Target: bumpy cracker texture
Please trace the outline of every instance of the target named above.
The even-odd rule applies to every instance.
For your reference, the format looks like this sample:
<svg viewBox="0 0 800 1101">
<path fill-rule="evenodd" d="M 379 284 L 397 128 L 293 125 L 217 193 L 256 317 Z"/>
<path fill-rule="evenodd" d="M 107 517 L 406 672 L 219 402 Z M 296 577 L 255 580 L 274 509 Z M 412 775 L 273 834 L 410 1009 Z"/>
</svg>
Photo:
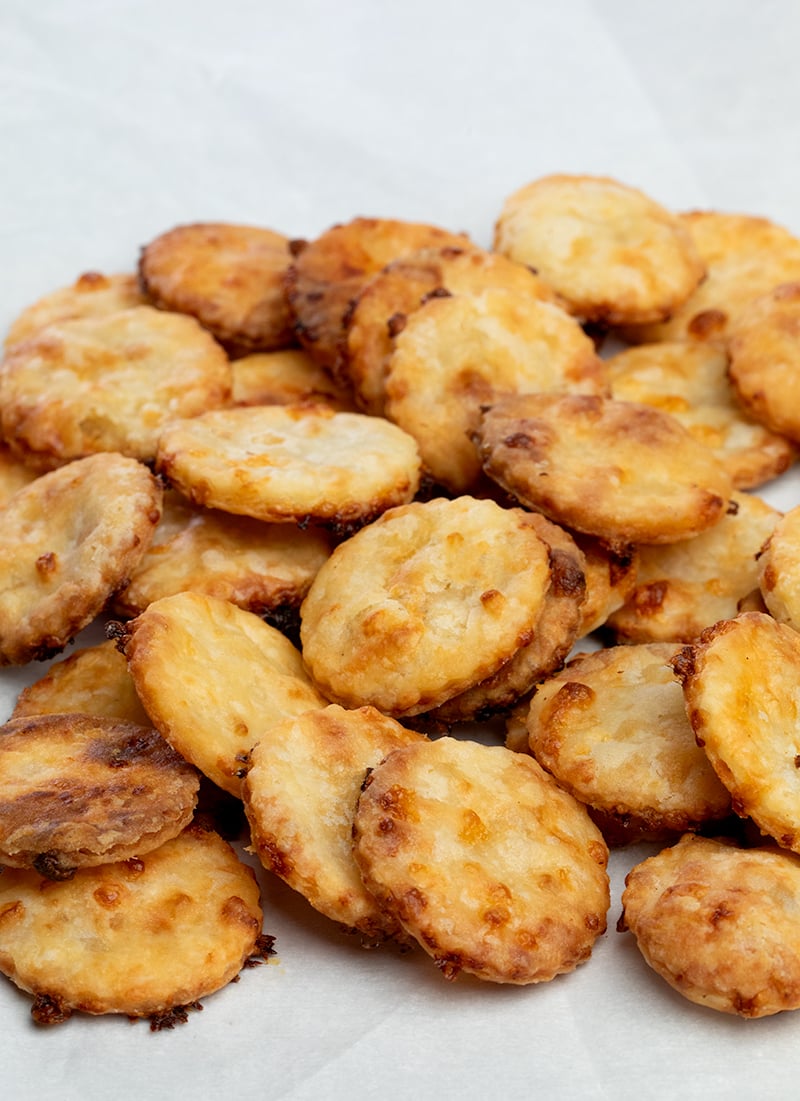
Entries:
<svg viewBox="0 0 800 1101">
<path fill-rule="evenodd" d="M 127 616 L 139 615 L 152 601 L 189 589 L 228 600 L 248 610 L 260 612 L 286 605 L 298 606 L 316 573 L 330 553 L 330 538 L 318 529 L 302 529 L 289 524 L 271 525 L 253 519 L 195 507 L 175 492 L 168 492 L 164 499 L 164 511 L 150 546 L 140 562 L 131 572 L 129 582 L 113 598 L 113 610 Z"/>
<path fill-rule="evenodd" d="M 73 867 L 90 866 L 142 855 L 175 836 L 191 821 L 199 783 L 197 773 L 152 729 L 96 715 L 56 714 L 13 719 L 0 728 L 0 862 L 15 867 L 52 867 L 58 875 Z"/>
<path fill-rule="evenodd" d="M 767 294 L 756 299 L 744 307 L 730 330 L 730 378 L 740 401 L 755 419 L 774 431 L 786 435 L 796 442 L 800 439 L 800 281 L 781 285 Z"/>
<path fill-rule="evenodd" d="M 735 617 L 745 599 L 758 588 L 759 574 L 758 555 L 782 514 L 753 494 L 733 493 L 727 512 L 715 526 L 691 539 L 664 546 L 640 546 L 637 583 L 626 603 L 609 617 L 608 625 L 620 641 L 692 641 L 705 628 L 720 620 Z"/>
<path fill-rule="evenodd" d="M 800 279 L 800 241 L 785 229 L 762 217 L 707 211 L 694 211 L 680 215 L 680 221 L 689 233 L 706 267 L 707 276 L 682 306 L 675 310 L 669 319 L 659 324 L 625 328 L 624 335 L 633 342 L 653 342 L 669 340 L 707 340 L 726 342 L 730 326 L 753 299 L 780 284 Z"/>
<path fill-rule="evenodd" d="M 518 394 L 499 400 L 484 416 L 479 432 L 480 450 L 487 474 L 528 506 L 541 511 L 561 524 L 601 538 L 611 545 L 672 542 L 694 535 L 720 521 L 733 489 L 728 475 L 711 451 L 696 441 L 672 416 L 646 406 L 588 395 Z"/>
<path fill-rule="evenodd" d="M 674 644 L 654 644 L 612 648 L 578 656 L 562 671 L 538 686 L 532 699 L 527 720 L 530 749 L 538 761 L 576 798 L 622 821 L 632 816 L 644 832 L 681 831 L 730 813 L 730 797 L 696 742 L 685 712 L 683 692 L 668 661 L 678 652 Z"/>
<path fill-rule="evenodd" d="M 291 315 L 283 291 L 283 278 L 291 260 L 288 238 L 270 229 L 227 223 L 197 223 L 177 227 L 159 236 L 142 249 L 139 266 L 140 280 L 148 296 L 160 308 L 192 315 L 234 355 L 286 347 L 293 342 Z"/>
<path fill-rule="evenodd" d="M 686 836 L 679 843 L 636 866 L 627 877 L 623 898 L 624 912 L 620 928 L 631 930 L 647 963 L 677 991 L 692 1002 L 721 1012 L 756 1018 L 800 1007 L 800 926 L 797 919 L 797 899 L 800 892 L 800 862 L 791 854 L 772 848 L 744 850 L 710 839 Z"/>
<path fill-rule="evenodd" d="M 762 832 L 786 848 L 800 850 L 800 688 L 800 635 L 761 612 L 748 612 L 707 629 L 693 647 L 675 663 L 683 682 L 687 711 L 699 744 L 703 746 L 717 774 L 730 792 L 734 811 L 742 817 L 750 816 Z"/>
<path fill-rule="evenodd" d="M 193 318 L 142 306 L 101 317 L 71 320 L 49 326 L 38 335 L 12 349 L 0 367 L 0 427 L 7 443 L 27 460 L 46 468 L 99 451 L 116 451 L 146 461 L 154 459 L 159 434 L 167 422 L 228 404 L 231 386 L 230 365 L 221 347 Z"/>
<path fill-rule="evenodd" d="M 76 633 L 93 620 L 145 552 L 160 516 L 162 493 L 160 485 L 142 463 L 111 453 L 88 457 L 46 474 L 18 492 L 0 513 L 0 664 L 20 664 L 58 652 Z"/>
<path fill-rule="evenodd" d="M 420 460 L 415 439 L 387 421 L 353 413 L 339 413 L 326 407 L 301 405 L 242 408 L 215 412 L 187 421 L 178 421 L 164 431 L 159 444 L 157 466 L 188 498 L 198 504 L 273 522 L 313 519 L 343 525 L 365 522 L 386 509 L 411 500 L 419 486 Z"/>
<path fill-rule="evenodd" d="M 213 833 L 191 827 L 146 857 L 78 871 L 68 883 L 45 882 L 34 872 L 7 870 L 0 879 L 0 969 L 25 991 L 53 999 L 61 1008 L 94 1014 L 119 1013 L 135 1017 L 165 1014 L 170 1009 L 192 1004 L 232 981 L 254 949 L 263 924 L 258 887 L 251 869 L 241 863 L 229 845 Z"/>
<path fill-rule="evenodd" d="M 577 636 L 581 638 L 601 627 L 615 610 L 623 605 L 634 589 L 638 573 L 639 549 L 633 546 L 613 548 L 593 537 L 575 531 L 572 536 L 583 555 L 583 564 L 586 586 L 585 597 L 581 608 L 582 622 Z"/>
<path fill-rule="evenodd" d="M 329 703 L 311 684 L 298 651 L 282 634 L 255 615 L 225 601 L 197 593 L 185 592 L 154 602 L 129 625 L 125 651 L 137 691 L 153 724 L 175 748 L 221 788 L 239 797 L 246 756 L 265 730 L 284 719 Z"/>
<path fill-rule="evenodd" d="M 97 272 L 87 272 L 78 277 L 73 285 L 53 291 L 25 309 L 11 325 L 5 343 L 5 351 L 37 334 L 48 325 L 78 318 L 102 317 L 123 310 L 143 305 L 146 301 L 139 288 L 136 276 L 132 274 L 119 274 L 107 276 Z"/>
<path fill-rule="evenodd" d="M 294 261 L 288 271 L 285 284 L 288 301 L 295 318 L 295 333 L 301 344 L 318 363 L 335 372 L 339 361 L 340 348 L 345 336 L 345 316 L 354 300 L 371 277 L 396 258 L 429 247 L 468 247 L 470 243 L 465 235 L 451 233 L 438 227 L 389 219 L 358 217 L 348 223 L 333 226 L 314 240 L 293 242 Z"/>
<path fill-rule="evenodd" d="M 277 874 L 327 917 L 379 940 L 400 932 L 394 917 L 384 913 L 364 886 L 352 854 L 352 824 L 358 797 L 367 769 L 374 767 L 392 750 L 422 738 L 369 706 L 348 712 L 335 704 L 283 721 L 264 733 L 251 754 L 247 775 L 243 784 L 243 796 L 254 848 L 265 867 Z"/>
<path fill-rule="evenodd" d="M 577 323 L 555 305 L 505 290 L 492 289 L 480 295 L 432 299 L 411 315 L 403 331 L 397 336 L 386 379 L 386 415 L 417 439 L 423 461 L 434 478 L 453 492 L 464 492 L 473 486 L 480 472 L 480 459 L 471 437 L 480 423 L 480 409 L 501 394 L 537 391 L 604 393 L 607 387 L 605 372 L 592 343 Z"/>
<path fill-rule="evenodd" d="M 348 316 L 346 344 L 343 348 L 341 370 L 352 385 L 362 407 L 371 414 L 382 415 L 385 410 L 385 380 L 397 335 L 407 324 L 408 316 L 423 305 L 430 296 L 477 295 L 490 288 L 503 289 L 539 300 L 555 302 L 556 297 L 550 288 L 527 267 L 478 248 L 462 249 L 446 248 L 424 250 L 393 262 L 372 278 L 359 296 Z"/>
<path fill-rule="evenodd" d="M 139 699 L 127 668 L 126 660 L 113 641 L 107 641 L 98 645 L 74 651 L 66 658 L 51 665 L 45 675 L 23 689 L 19 695 L 12 715 L 13 719 L 34 715 L 66 713 L 81 713 L 104 716 L 143 726 L 150 726 L 150 721 Z"/>
<path fill-rule="evenodd" d="M 729 358 L 723 346 L 711 343 L 676 341 L 630 348 L 606 360 L 614 398 L 647 404 L 669 413 L 681 422 L 696 439 L 714 451 L 730 474 L 734 487 L 738 489 L 753 488 L 779 475 L 789 467 L 796 457 L 796 449 L 788 439 L 771 431 L 748 416 L 737 399 L 728 377 Z"/>
<path fill-rule="evenodd" d="M 352 708 L 368 703 L 393 716 L 411 715 L 430 709 L 492 674 L 530 638 L 551 578 L 547 548 L 519 510 L 504 510 L 492 502 L 463 497 L 453 500 L 438 499 L 394 509 L 335 549 L 317 575 L 302 606 L 301 640 L 306 664 L 319 687 L 330 699 Z"/>
<path fill-rule="evenodd" d="M 768 611 L 778 620 L 800 631 L 800 506 L 795 506 L 779 519 L 758 560 L 757 566 L 759 587 Z"/>
<path fill-rule="evenodd" d="M 496 226 L 494 247 L 498 252 L 532 266 L 582 318 L 607 324 L 655 321 L 667 317 L 690 296 L 704 274 L 704 265 L 689 235 L 679 219 L 640 191 L 612 179 L 602 177 L 554 175 L 534 181 L 515 192 L 505 202 Z"/>
<path fill-rule="evenodd" d="M 585 810 L 547 776 L 531 758 L 505 749 L 445 738 L 397 749 L 373 770 L 359 802 L 354 829 L 354 852 L 368 887 L 451 979 L 463 970 L 487 981 L 523 984 L 549 980 L 576 967 L 590 955 L 595 938 L 605 930 L 608 903 L 607 848 Z"/>
</svg>

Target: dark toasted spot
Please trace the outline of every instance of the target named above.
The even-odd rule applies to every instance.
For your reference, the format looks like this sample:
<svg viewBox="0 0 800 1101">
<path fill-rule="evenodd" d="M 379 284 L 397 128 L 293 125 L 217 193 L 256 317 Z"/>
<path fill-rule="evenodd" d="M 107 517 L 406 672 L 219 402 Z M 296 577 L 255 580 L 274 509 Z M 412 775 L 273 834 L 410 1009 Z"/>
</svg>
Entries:
<svg viewBox="0 0 800 1101">
<path fill-rule="evenodd" d="M 728 318 L 726 313 L 718 309 L 709 309 L 696 314 L 688 324 L 688 331 L 691 335 L 700 339 L 706 339 L 723 331 L 727 323 Z"/>
</svg>

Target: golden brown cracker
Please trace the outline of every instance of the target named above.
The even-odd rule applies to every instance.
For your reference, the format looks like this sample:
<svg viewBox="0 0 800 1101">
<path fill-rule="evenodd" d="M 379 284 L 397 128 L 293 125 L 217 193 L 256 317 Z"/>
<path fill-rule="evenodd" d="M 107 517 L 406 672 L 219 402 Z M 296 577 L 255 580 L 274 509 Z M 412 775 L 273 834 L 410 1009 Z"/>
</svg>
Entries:
<svg viewBox="0 0 800 1101">
<path fill-rule="evenodd" d="M 145 552 L 160 516 L 162 493 L 160 485 L 143 463 L 111 453 L 90 456 L 44 475 L 16 493 L 0 512 L 0 664 L 20 664 L 58 652 L 72 637 L 96 617 Z"/>
<path fill-rule="evenodd" d="M 541 178 L 520 188 L 506 199 L 496 225 L 494 247 L 500 254 L 530 265 L 567 302 L 572 312 L 586 320 L 606 324 L 657 321 L 670 316 L 689 296 L 704 275 L 704 265 L 687 230 L 673 214 L 639 190 L 609 178 L 558 174 Z"/>
<path fill-rule="evenodd" d="M 301 638 L 305 662 L 319 688 L 331 699 L 351 708 L 369 703 L 393 717 L 427 711 L 496 672 L 531 637 L 550 579 L 548 549 L 519 510 L 504 510 L 492 501 L 461 497 L 454 500 L 438 499 L 395 508 L 336 548 L 317 575 L 301 608 Z"/>
<path fill-rule="evenodd" d="M 11 719 L 0 730 L 0 862 L 13 867 L 32 867 L 53 878 L 65 878 L 74 869 L 142 856 L 177 835 L 191 820 L 198 789 L 198 773 L 152 729 L 94 714 L 48 714 Z"/>
<path fill-rule="evenodd" d="M 523 984 L 547 981 L 587 960 L 595 940 L 605 929 L 608 904 L 607 848 L 584 808 L 554 783 L 531 758 L 500 747 L 442 738 L 397 749 L 372 771 L 359 800 L 354 829 L 354 853 L 368 888 L 432 958 L 450 980 L 463 971 L 492 982 Z"/>
<path fill-rule="evenodd" d="M 271 229 L 241 224 L 209 222 L 180 225 L 160 235 L 142 248 L 139 264 L 139 276 L 143 289 L 151 301 L 160 308 L 192 315 L 232 354 L 237 355 L 286 347 L 293 343 L 292 320 L 283 289 L 283 279 L 291 260 L 288 237 Z"/>
<path fill-rule="evenodd" d="M 627 876 L 620 929 L 631 931 L 646 962 L 681 995 L 698 1005 L 747 1018 L 757 1018 L 800 1007 L 800 946 L 795 901 L 800 890 L 800 863 L 795 855 L 770 847 L 746 849 L 708 838 L 685 836 L 679 843 L 636 865 Z"/>
<path fill-rule="evenodd" d="M 230 982 L 257 948 L 262 925 L 259 891 L 253 872 L 218 835 L 191 826 L 180 835 L 144 857 L 77 871 L 71 881 L 56 883 L 45 881 L 33 871 L 8 869 L 0 878 L 0 969 L 20 987 L 56 1010 L 62 1019 L 74 1010 L 92 1014 L 119 1013 L 131 1017 L 160 1016 L 193 1004 Z"/>
</svg>

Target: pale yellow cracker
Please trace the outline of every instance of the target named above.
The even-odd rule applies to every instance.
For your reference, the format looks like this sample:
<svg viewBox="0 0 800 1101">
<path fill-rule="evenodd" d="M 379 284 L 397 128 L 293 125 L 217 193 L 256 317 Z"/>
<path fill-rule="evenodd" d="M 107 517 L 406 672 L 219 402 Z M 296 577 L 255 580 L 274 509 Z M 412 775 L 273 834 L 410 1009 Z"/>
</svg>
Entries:
<svg viewBox="0 0 800 1101">
<path fill-rule="evenodd" d="M 678 844 L 640 863 L 627 875 L 620 931 L 631 931 L 645 960 L 666 982 L 691 1002 L 722 1012 L 751 1019 L 800 1008 L 800 925 L 796 908 L 800 891 L 800 861 L 794 855 L 770 846 L 745 850 L 717 840 L 686 835 Z"/>
<path fill-rule="evenodd" d="M 518 394 L 499 400 L 485 413 L 478 435 L 485 472 L 527 506 L 539 510 L 565 526 L 597 536 L 611 545 L 672 542 L 695 535 L 718 522 L 726 509 L 732 488 L 729 476 L 713 452 L 698 442 L 670 415 L 647 406 L 588 395 L 540 394 Z"/>
<path fill-rule="evenodd" d="M 669 319 L 659 324 L 631 327 L 624 329 L 625 337 L 634 342 L 652 342 L 670 340 L 702 340 L 725 341 L 731 324 L 752 299 L 766 293 L 779 284 L 800 279 L 800 240 L 784 228 L 762 217 L 711 211 L 695 211 L 680 215 L 681 223 L 689 233 L 706 268 L 706 277 L 684 304 L 674 311 Z"/>
<path fill-rule="evenodd" d="M 583 625 L 583 603 L 586 595 L 585 558 L 568 533 L 539 514 L 529 513 L 526 519 L 547 546 L 550 563 L 550 583 L 534 626 L 532 639 L 523 646 L 492 676 L 452 698 L 430 712 L 428 718 L 446 723 L 484 719 L 511 706 L 540 680 L 562 666 Z"/>
<path fill-rule="evenodd" d="M 266 406 L 221 410 L 185 421 L 176 421 L 164 431 L 158 447 L 157 468 L 193 503 L 272 522 L 317 520 L 343 528 L 364 523 L 389 508 L 410 501 L 418 490 L 421 466 L 417 445 L 412 436 L 385 420 L 354 413 L 340 413 L 324 406 Z"/>
<path fill-rule="evenodd" d="M 234 795 L 240 796 L 244 762 L 252 747 L 272 724 L 329 703 L 310 683 L 299 651 L 277 630 L 255 615 L 226 601 L 196 593 L 186 592 L 156 601 L 126 627 L 124 647 L 137 692 L 153 724 L 176 749 L 219 786 Z"/>
<path fill-rule="evenodd" d="M 778 620 L 800 631 L 800 506 L 795 506 L 778 520 L 758 559 L 758 583 L 767 609 Z"/>
<path fill-rule="evenodd" d="M 348 711 L 334 704 L 281 722 L 265 732 L 250 754 L 243 786 L 244 806 L 251 829 L 253 848 L 266 868 L 281 877 L 322 913 L 338 923 L 378 940 L 401 932 L 394 917 L 383 912 L 363 884 L 352 854 L 352 827 L 358 796 L 367 770 L 377 765 L 388 752 L 422 738 L 370 706 Z"/>
<path fill-rule="evenodd" d="M 698 745 L 686 715 L 682 689 L 669 662 L 679 649 L 674 643 L 616 647 L 578 655 L 563 670 L 536 687 L 527 718 L 530 750 L 536 758 L 575 798 L 623 823 L 632 818 L 643 832 L 682 831 L 730 814 L 730 797 Z"/>
<path fill-rule="evenodd" d="M 760 612 L 749 612 L 707 628 L 695 645 L 685 648 L 674 665 L 683 683 L 687 711 L 699 744 L 703 746 L 717 774 L 731 793 L 733 809 L 739 816 L 750 816 L 763 833 L 775 839 L 782 847 L 800 851 L 800 726 L 798 715 L 798 680 L 800 676 L 800 637 L 793 629 Z"/>
<path fill-rule="evenodd" d="M 783 284 L 746 305 L 730 328 L 730 378 L 740 402 L 754 418 L 774 431 L 782 433 L 796 442 L 800 441 L 800 380 L 800 282 Z"/>
<path fill-rule="evenodd" d="M 0 970 L 62 1020 L 74 1010 L 94 1014 L 119 1013 L 131 1017 L 161 1016 L 192 1004 L 233 980 L 247 959 L 256 952 L 262 924 L 259 890 L 253 873 L 220 836 L 192 827 L 145 857 L 78 871 L 68 883 L 45 882 L 35 872 L 8 870 L 0 877 Z M 43 1019 L 35 1002 L 33 1016 Z"/>
<path fill-rule="evenodd" d="M 139 275 L 143 289 L 154 304 L 164 309 L 192 315 L 221 342 L 232 355 L 285 347 L 293 343 L 292 320 L 283 290 L 283 279 L 291 260 L 288 238 L 272 229 L 229 223 L 195 223 L 176 227 L 160 235 L 142 248 L 139 264 Z"/>
<path fill-rule="evenodd" d="M 610 324 L 657 321 L 666 318 L 687 299 L 704 275 L 704 265 L 689 234 L 678 218 L 639 190 L 610 178 L 559 174 L 536 180 L 507 197 L 496 225 L 494 247 L 499 253 L 531 266 L 567 302 L 574 313 L 587 320 Z"/>
<path fill-rule="evenodd" d="M 12 323 L 5 341 L 5 351 L 37 334 L 49 325 L 73 319 L 99 317 L 145 304 L 146 300 L 139 287 L 137 277 L 132 274 L 116 274 L 108 276 L 98 272 L 91 271 L 81 274 L 74 284 L 50 293 L 26 308 Z"/>
<path fill-rule="evenodd" d="M 42 874 L 65 879 L 76 867 L 94 866 L 143 855 L 176 836 L 190 822 L 195 806 L 199 781 L 196 771 L 152 729 L 102 716 L 83 714 L 51 714 L 14 718 L 0 728 L 0 863 L 13 867 L 34 867 Z"/>
<path fill-rule="evenodd" d="M 192 318 L 143 306 L 100 317 L 72 320 L 49 326 L 36 337 L 13 348 L 0 367 L 0 427 L 7 443 L 23 457 L 46 468 L 99 451 L 116 451 L 146 461 L 154 459 L 158 435 L 169 421 L 226 405 L 230 396 L 230 365 L 220 345 Z"/>
<path fill-rule="evenodd" d="M 697 439 L 716 453 L 730 474 L 734 487 L 738 489 L 753 488 L 783 473 L 796 458 L 796 449 L 789 440 L 758 423 L 745 412 L 735 394 L 728 377 L 729 358 L 723 346 L 713 343 L 672 341 L 630 348 L 606 360 L 613 395 L 616 399 L 648 404 L 671 414 Z"/>
<path fill-rule="evenodd" d="M 52 664 L 45 675 L 23 689 L 18 696 L 11 719 L 43 714 L 78 713 L 105 716 L 141 726 L 151 726 L 150 721 L 138 697 L 124 657 L 112 640 L 77 650 L 67 657 Z"/>
<path fill-rule="evenodd" d="M 431 297 L 454 295 L 475 295 L 491 288 L 504 289 L 540 300 L 556 302 L 555 293 L 526 266 L 478 248 L 426 249 L 394 261 L 373 277 L 360 294 L 347 318 L 347 338 L 342 353 L 343 361 L 342 370 L 353 387 L 361 405 L 367 412 L 382 416 L 385 410 L 385 381 L 396 337 L 407 324 L 409 315 Z"/>
<path fill-rule="evenodd" d="M 347 223 L 334 225 L 312 241 L 293 241 L 291 246 L 294 259 L 286 277 L 286 294 L 295 322 L 295 333 L 301 344 L 318 363 L 338 374 L 341 345 L 345 337 L 345 317 L 352 303 L 371 277 L 396 258 L 429 247 L 470 247 L 468 237 L 433 226 L 390 219 L 358 217 Z"/>
<path fill-rule="evenodd" d="M 530 757 L 501 748 L 443 738 L 397 749 L 372 771 L 359 801 L 354 828 L 354 853 L 368 888 L 433 959 L 448 979 L 463 971 L 492 982 L 523 984 L 547 981 L 588 959 L 596 938 L 605 930 L 609 900 L 606 868 L 608 849 L 584 808 L 552 781 Z"/>
<path fill-rule="evenodd" d="M 609 617 L 607 623 L 619 641 L 691 641 L 705 628 L 719 620 L 735 617 L 743 602 L 759 585 L 759 552 L 780 519 L 781 513 L 754 494 L 733 493 L 727 512 L 717 524 L 694 538 L 660 546 L 640 546 L 637 582 L 625 604 Z"/>
<path fill-rule="evenodd" d="M 411 315 L 403 331 L 397 336 L 386 379 L 386 415 L 417 439 L 424 464 L 436 481 L 455 493 L 472 489 L 480 472 L 480 460 L 471 436 L 479 426 L 481 407 L 505 393 L 552 392 L 605 393 L 605 371 L 591 341 L 576 322 L 556 305 L 506 290 L 491 289 L 482 294 L 432 298 Z"/>
<path fill-rule="evenodd" d="M 111 452 L 76 461 L 40 477 L 14 495 L 0 513 L 0 664 L 20 664 L 58 652 L 74 635 L 98 615 L 113 592 L 119 587 L 145 552 L 160 516 L 162 493 L 160 485 L 146 467 L 135 460 Z"/>
<path fill-rule="evenodd" d="M 232 379 L 232 404 L 246 406 L 272 404 L 288 405 L 297 404 L 324 404 L 341 411 L 354 411 L 355 405 L 348 392 L 334 381 L 329 374 L 302 349 L 291 348 L 264 353 L 254 353 L 234 360 L 231 365 Z"/>
<path fill-rule="evenodd" d="M 550 582 L 548 549 L 519 510 L 504 510 L 492 501 L 461 497 L 454 500 L 438 499 L 394 509 L 337 547 L 317 575 L 302 606 L 301 638 L 304 658 L 315 682 L 329 698 L 351 708 L 370 703 L 393 717 L 427 711 L 496 672 L 531 636 Z"/>
<path fill-rule="evenodd" d="M 258 520 L 194 506 L 174 490 L 164 496 L 164 510 L 150 546 L 137 566 L 131 571 L 126 585 L 115 594 L 112 603 L 113 611 L 126 616 L 138 616 L 152 601 L 190 589 L 227 600 L 251 611 L 262 612 L 284 606 L 298 606 L 331 549 L 330 537 L 317 528 L 302 528 L 289 524 L 268 524 Z"/>
</svg>

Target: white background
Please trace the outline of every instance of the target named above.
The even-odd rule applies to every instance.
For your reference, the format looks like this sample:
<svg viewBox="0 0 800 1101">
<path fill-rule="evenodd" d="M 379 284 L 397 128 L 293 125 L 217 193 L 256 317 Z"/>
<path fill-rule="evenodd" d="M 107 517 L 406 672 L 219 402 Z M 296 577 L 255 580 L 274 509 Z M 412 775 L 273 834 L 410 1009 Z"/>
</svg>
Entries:
<svg viewBox="0 0 800 1101">
<path fill-rule="evenodd" d="M 792 0 L 674 0 L 668 5 L 632 0 L 489 0 L 326 3 L 322 0 L 152 0 L 0 0 L 0 321 L 4 327 L 25 304 L 87 270 L 131 271 L 143 243 L 181 221 L 228 220 L 265 225 L 293 236 L 310 236 L 358 214 L 425 220 L 466 232 L 487 246 L 503 198 L 520 185 L 552 170 L 610 175 L 640 187 L 672 209 L 708 208 L 764 214 L 800 234 L 798 155 L 800 151 L 800 6 Z M 265 881 L 266 929 L 278 936 L 279 959 L 216 995 L 180 1029 L 159 1034 L 124 1019 L 78 1019 L 46 1032 L 30 1024 L 28 998 L 0 983 L 1 1091 L 8 1099 L 229 1097 L 239 1099 L 383 1098 L 651 1098 L 794 1097 L 800 1075 L 800 1013 L 747 1022 L 693 1007 L 646 969 L 630 937 L 614 932 L 623 876 L 638 853 L 615 853 L 609 927 L 588 965 L 545 986 L 518 989 L 443 980 L 426 957 L 360 950 L 280 883 Z M 1 674 L 0 706 L 7 715 L 19 686 L 42 668 Z M 800 501 L 794 474 L 762 494 L 783 508 Z"/>
</svg>

